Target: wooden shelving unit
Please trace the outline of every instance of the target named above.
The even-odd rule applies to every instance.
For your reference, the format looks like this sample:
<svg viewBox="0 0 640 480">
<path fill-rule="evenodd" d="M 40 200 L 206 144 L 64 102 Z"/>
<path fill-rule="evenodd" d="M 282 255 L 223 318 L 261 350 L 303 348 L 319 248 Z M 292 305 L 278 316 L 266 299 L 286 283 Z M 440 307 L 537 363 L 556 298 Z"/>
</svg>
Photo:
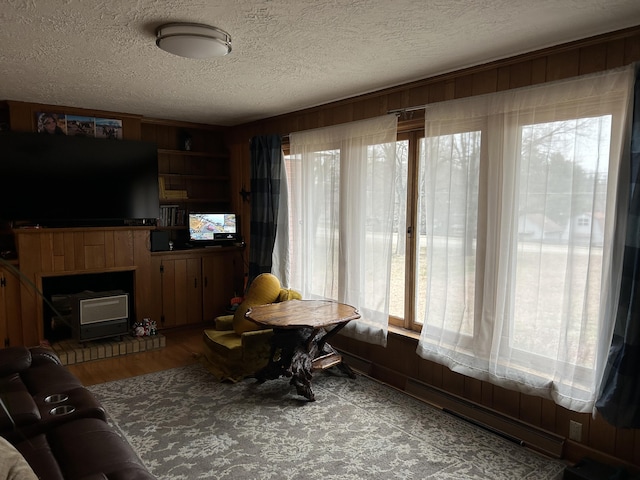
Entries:
<svg viewBox="0 0 640 480">
<path fill-rule="evenodd" d="M 159 120 L 143 119 L 141 125 L 141 140 L 154 141 L 158 146 L 158 161 L 161 216 L 161 223 L 158 228 L 169 231 L 172 240 L 183 240 L 186 235 L 186 219 L 189 212 L 212 211 L 226 212 L 231 208 L 230 181 L 230 159 L 224 144 L 224 128 L 205 125 Z"/>
</svg>

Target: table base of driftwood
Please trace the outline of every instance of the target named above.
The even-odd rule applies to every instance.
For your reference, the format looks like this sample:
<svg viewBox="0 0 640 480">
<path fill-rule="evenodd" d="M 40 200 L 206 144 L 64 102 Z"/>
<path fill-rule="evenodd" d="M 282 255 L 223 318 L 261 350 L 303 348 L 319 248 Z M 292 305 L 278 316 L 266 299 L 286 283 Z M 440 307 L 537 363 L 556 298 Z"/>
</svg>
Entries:
<svg viewBox="0 0 640 480">
<path fill-rule="evenodd" d="M 260 383 L 283 376 L 291 378 L 290 384 L 296 387 L 296 393 L 314 402 L 315 398 L 311 385 L 312 373 L 316 371 L 336 367 L 351 378 L 355 378 L 355 373 L 344 361 L 342 357 L 327 341 L 331 336 L 336 334 L 346 323 L 335 325 L 329 332 L 323 328 L 304 327 L 292 329 L 283 329 L 275 328 L 271 343 L 271 351 L 268 365 L 255 374 L 256 378 Z"/>
</svg>

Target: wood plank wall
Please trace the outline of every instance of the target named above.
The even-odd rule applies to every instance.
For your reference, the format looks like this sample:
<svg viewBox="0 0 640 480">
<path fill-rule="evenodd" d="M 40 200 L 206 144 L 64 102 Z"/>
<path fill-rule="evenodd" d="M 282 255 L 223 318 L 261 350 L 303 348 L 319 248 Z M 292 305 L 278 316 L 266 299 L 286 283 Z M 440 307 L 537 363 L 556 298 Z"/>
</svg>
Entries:
<svg viewBox="0 0 640 480">
<path fill-rule="evenodd" d="M 235 127 L 228 142 L 235 171 L 232 177 L 232 191 L 239 192 L 243 186 L 249 189 L 249 142 L 253 135 L 278 133 L 283 134 L 384 115 L 388 111 L 537 84 L 620 67 L 640 60 L 640 26 L 547 49 L 436 77 L 333 103 Z M 616 429 L 599 418 L 593 418 L 588 414 L 578 414 L 557 406 L 550 401 L 514 392 L 457 374 L 437 364 L 422 359 L 415 354 L 417 342 L 414 336 L 390 334 L 387 348 L 376 347 L 342 337 L 334 343 L 338 346 L 370 363 L 369 373 L 376 377 L 400 388 L 405 388 L 407 379 L 415 379 L 442 389 L 455 395 L 568 439 L 570 419 L 583 423 L 582 442 L 565 441 L 564 458 L 574 461 L 586 456 L 640 468 L 640 430 Z M 236 199 L 237 211 L 242 214 L 243 230 L 249 238 L 250 203 Z"/>
<path fill-rule="evenodd" d="M 36 124 L 36 117 L 39 112 L 54 112 L 63 113 L 67 115 L 80 115 L 105 118 L 116 118 L 122 120 L 122 130 L 124 139 L 133 140 L 139 140 L 141 137 L 141 115 L 136 115 L 96 110 L 90 110 L 82 108 L 59 106 L 18 101 L 8 100 L 4 102 L 8 105 L 9 119 L 9 123 L 12 131 L 19 132 L 33 132 L 37 131 Z"/>
</svg>

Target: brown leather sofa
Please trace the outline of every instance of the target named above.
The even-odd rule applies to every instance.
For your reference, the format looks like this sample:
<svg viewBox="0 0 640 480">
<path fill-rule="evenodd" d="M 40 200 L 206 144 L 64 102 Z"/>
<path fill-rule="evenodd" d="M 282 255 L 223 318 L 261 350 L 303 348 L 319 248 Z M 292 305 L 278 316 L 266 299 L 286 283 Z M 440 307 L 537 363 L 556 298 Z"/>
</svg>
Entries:
<svg viewBox="0 0 640 480">
<path fill-rule="evenodd" d="M 131 448 L 108 423 L 105 410 L 94 396 L 60 361 L 53 351 L 43 348 L 8 347 L 0 350 L 0 433 L 23 457 L 39 479 L 66 480 L 88 480 L 101 479 L 120 480 L 154 479 Z"/>
</svg>

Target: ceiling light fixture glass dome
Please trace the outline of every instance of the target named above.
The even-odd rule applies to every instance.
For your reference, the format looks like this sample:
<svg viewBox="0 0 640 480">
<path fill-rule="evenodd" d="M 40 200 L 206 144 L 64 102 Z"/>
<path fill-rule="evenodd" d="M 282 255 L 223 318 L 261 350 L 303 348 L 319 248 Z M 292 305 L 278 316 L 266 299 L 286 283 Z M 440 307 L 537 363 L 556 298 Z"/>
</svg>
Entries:
<svg viewBox="0 0 640 480">
<path fill-rule="evenodd" d="M 202 24 L 192 23 L 168 23 L 157 28 L 156 33 L 156 45 L 163 50 L 176 55 L 188 58 L 200 59 L 224 56 L 231 52 L 231 36 L 226 32 L 215 27 Z"/>
</svg>

